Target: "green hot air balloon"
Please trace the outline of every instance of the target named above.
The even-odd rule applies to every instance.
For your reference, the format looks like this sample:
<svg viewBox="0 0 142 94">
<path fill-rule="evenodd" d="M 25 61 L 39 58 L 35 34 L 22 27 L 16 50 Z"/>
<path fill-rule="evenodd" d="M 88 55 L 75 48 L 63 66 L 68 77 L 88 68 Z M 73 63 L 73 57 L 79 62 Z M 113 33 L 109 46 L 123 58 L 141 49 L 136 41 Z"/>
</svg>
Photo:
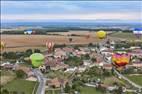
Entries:
<svg viewBox="0 0 142 94">
<path fill-rule="evenodd" d="M 44 55 L 43 55 L 39 53 L 33 53 L 30 57 L 31 62 L 34 67 L 38 67 L 42 65 L 44 62 Z"/>
</svg>

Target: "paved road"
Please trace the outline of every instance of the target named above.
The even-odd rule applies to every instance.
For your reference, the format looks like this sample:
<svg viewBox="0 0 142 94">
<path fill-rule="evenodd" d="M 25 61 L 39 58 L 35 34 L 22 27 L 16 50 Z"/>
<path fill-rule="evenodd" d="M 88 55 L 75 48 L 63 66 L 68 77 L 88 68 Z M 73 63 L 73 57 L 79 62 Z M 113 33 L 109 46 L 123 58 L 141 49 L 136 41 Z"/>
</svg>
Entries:
<svg viewBox="0 0 142 94">
<path fill-rule="evenodd" d="M 45 89 L 46 83 L 46 79 L 40 71 L 39 69 L 33 69 L 33 71 L 38 80 L 39 84 L 36 94 L 45 94 Z"/>
<path fill-rule="evenodd" d="M 120 77 L 128 82 L 133 86 L 139 89 L 142 89 L 142 86 L 138 85 L 130 80 L 126 77 L 121 74 L 116 70 L 114 68 L 114 72 Z"/>
</svg>

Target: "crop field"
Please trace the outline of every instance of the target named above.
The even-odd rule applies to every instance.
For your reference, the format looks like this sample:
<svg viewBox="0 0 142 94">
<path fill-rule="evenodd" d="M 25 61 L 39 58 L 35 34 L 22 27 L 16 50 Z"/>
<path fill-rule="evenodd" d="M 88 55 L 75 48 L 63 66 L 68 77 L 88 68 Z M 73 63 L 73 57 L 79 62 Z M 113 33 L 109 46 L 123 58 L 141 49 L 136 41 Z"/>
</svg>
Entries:
<svg viewBox="0 0 142 94">
<path fill-rule="evenodd" d="M 25 92 L 25 94 L 32 94 L 34 88 L 36 84 L 37 83 L 33 81 L 29 81 L 18 79 L 16 79 L 12 81 L 5 85 L 3 85 L 5 86 L 1 88 L 3 89 L 1 90 L 6 89 L 10 92 L 16 91 L 19 92 Z"/>
<path fill-rule="evenodd" d="M 131 40 L 135 40 L 142 39 L 142 36 L 139 38 L 135 35 L 132 33 L 126 33 L 116 32 L 118 33 L 114 33 L 109 36 L 113 37 L 117 37 Z"/>
<path fill-rule="evenodd" d="M 142 75 L 127 75 L 127 79 L 128 78 L 132 81 L 141 86 L 142 86 Z"/>
<path fill-rule="evenodd" d="M 6 44 L 6 48 L 3 50 L 8 51 L 18 51 L 16 50 L 20 51 L 30 48 L 34 49 L 35 48 L 44 49 L 45 47 L 45 43 L 49 41 L 49 42 L 51 41 L 55 43 L 56 44 L 68 44 L 66 45 L 71 44 L 85 44 L 97 42 L 102 41 L 95 36 L 95 32 L 87 33 L 89 32 L 85 32 L 81 34 L 79 33 L 78 35 L 75 33 L 77 36 L 68 36 L 68 34 L 64 34 L 60 33 L 63 35 L 1 35 L 1 40 L 5 42 Z M 86 38 L 86 36 L 84 36 L 89 34 L 90 36 L 90 38 Z M 72 42 L 69 41 L 69 38 L 72 38 Z M 81 36 L 78 36 L 79 35 Z"/>
<path fill-rule="evenodd" d="M 23 51 L 30 48 L 33 49 L 37 48 L 40 49 L 46 49 L 45 43 L 49 41 L 49 42 L 51 41 L 55 43 L 56 44 L 64 44 L 68 45 L 73 44 L 82 44 L 97 43 L 102 41 L 104 40 L 102 40 L 97 37 L 95 32 L 77 32 L 73 31 L 75 32 L 52 32 L 48 34 L 50 35 L 1 35 L 1 40 L 5 42 L 6 44 L 6 48 L 2 51 Z M 129 33 L 121 33 L 117 32 L 119 33 L 114 33 L 109 36 L 107 36 L 107 39 L 115 40 L 122 39 L 137 39 L 133 34 Z M 72 38 L 72 42 L 69 41 L 69 38 Z M 88 38 L 85 36 L 87 35 L 91 36 Z M 73 36 L 68 36 L 70 35 L 75 35 Z"/>
</svg>

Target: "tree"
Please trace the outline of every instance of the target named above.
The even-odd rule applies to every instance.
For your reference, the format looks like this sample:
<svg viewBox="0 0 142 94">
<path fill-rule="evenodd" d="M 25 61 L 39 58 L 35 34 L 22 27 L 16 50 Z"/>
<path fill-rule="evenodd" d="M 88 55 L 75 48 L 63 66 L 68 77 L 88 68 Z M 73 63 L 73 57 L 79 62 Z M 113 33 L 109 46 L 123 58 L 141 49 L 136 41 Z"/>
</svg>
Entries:
<svg viewBox="0 0 142 94">
<path fill-rule="evenodd" d="M 8 56 L 7 52 L 5 52 L 1 55 L 5 58 L 7 58 L 7 54 Z"/>
<path fill-rule="evenodd" d="M 13 91 L 12 94 L 18 94 L 18 92 L 17 91 Z"/>
<path fill-rule="evenodd" d="M 39 53 L 42 52 L 38 49 L 34 49 L 34 53 Z"/>
<path fill-rule="evenodd" d="M 91 58 L 92 63 L 93 62 L 96 62 L 96 58 Z"/>
<path fill-rule="evenodd" d="M 89 47 L 93 46 L 93 43 L 89 43 L 88 45 Z"/>
<path fill-rule="evenodd" d="M 25 54 L 28 58 L 33 52 L 32 51 L 32 49 L 28 49 L 29 50 L 26 50 Z"/>
<path fill-rule="evenodd" d="M 64 89 L 65 93 L 70 93 L 71 89 L 71 86 L 70 88 L 69 83 L 66 84 Z"/>
<path fill-rule="evenodd" d="M 2 94 L 9 94 L 9 91 L 7 89 L 3 89 L 2 92 Z"/>
<path fill-rule="evenodd" d="M 73 39 L 71 38 L 69 38 L 69 42 L 72 42 Z"/>
<path fill-rule="evenodd" d="M 24 78 L 26 75 L 24 71 L 22 70 L 17 70 L 16 72 L 16 76 L 19 78 Z"/>
</svg>

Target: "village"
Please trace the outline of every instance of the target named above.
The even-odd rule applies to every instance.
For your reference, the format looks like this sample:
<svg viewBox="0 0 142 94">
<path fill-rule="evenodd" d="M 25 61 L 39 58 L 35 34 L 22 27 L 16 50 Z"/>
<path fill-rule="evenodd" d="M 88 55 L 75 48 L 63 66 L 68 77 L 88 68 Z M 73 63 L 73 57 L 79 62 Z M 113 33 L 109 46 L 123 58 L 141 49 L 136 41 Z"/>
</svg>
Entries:
<svg viewBox="0 0 142 94">
<path fill-rule="evenodd" d="M 39 52 L 43 54 L 45 58 L 44 60 L 44 64 L 41 66 L 35 69 L 31 64 L 29 60 L 29 57 L 26 57 L 15 60 L 15 62 L 11 62 L 6 60 L 1 62 L 1 74 L 4 70 L 4 72 L 12 72 L 12 75 L 17 75 L 11 79 L 14 79 L 18 77 L 21 79 L 25 79 L 23 80 L 38 82 L 35 84 L 39 84 L 33 87 L 32 94 L 35 94 L 34 92 L 40 92 L 44 90 L 45 90 L 45 94 L 90 94 L 88 93 L 84 93 L 85 88 L 90 88 L 90 92 L 94 91 L 98 94 L 114 94 L 114 92 L 118 92 L 115 94 L 127 94 L 127 92 L 129 92 L 133 94 L 141 94 L 141 85 L 142 83 L 136 82 L 140 86 L 136 87 L 132 85 L 121 77 L 114 72 L 116 70 L 114 66 L 112 64 L 112 55 L 116 47 L 115 45 L 120 42 L 111 41 L 107 40 L 109 41 L 103 41 L 106 43 L 102 44 L 93 44 L 85 46 L 78 46 L 76 45 L 72 46 L 58 47 L 51 50 L 53 51 L 49 53 L 48 50 L 43 52 L 37 49 L 33 52 Z M 119 69 L 118 68 L 119 72 L 129 78 L 131 78 L 135 76 L 139 76 L 139 81 L 141 81 L 142 67 L 142 51 L 141 47 L 137 46 L 130 46 L 132 47 L 125 48 L 121 48 L 121 50 L 128 50 L 131 55 L 131 62 L 124 67 L 126 68 Z M 32 93 L 24 93 L 24 91 L 8 91 L 8 90 L 4 88 L 2 92 L 18 92 L 16 93 L 11 93 L 14 94 L 30 94 Z M 6 82 L 10 79 L 5 76 L 6 77 L 1 79 L 8 80 L 3 82 L 1 83 L 4 84 L 11 82 Z M 41 90 L 37 91 L 40 85 L 41 84 Z M 1 57 L 6 58 L 5 54 Z M 43 84 L 42 81 L 39 77 L 43 78 Z M 122 45 L 125 41 L 121 41 Z M 4 94 L 8 94 L 10 93 L 1 93 Z M 38 72 L 40 72 L 39 75 L 38 74 L 37 76 Z"/>
</svg>

